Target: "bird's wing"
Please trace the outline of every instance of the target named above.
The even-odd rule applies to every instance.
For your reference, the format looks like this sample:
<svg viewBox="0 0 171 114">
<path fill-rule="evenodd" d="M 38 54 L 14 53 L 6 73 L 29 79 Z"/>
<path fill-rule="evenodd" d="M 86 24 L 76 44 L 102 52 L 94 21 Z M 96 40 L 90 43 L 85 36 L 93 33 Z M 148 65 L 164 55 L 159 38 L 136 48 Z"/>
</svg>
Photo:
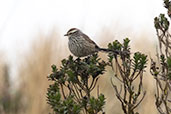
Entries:
<svg viewBox="0 0 171 114">
<path fill-rule="evenodd" d="M 86 34 L 82 34 L 82 35 L 86 40 L 87 41 L 90 43 L 94 44 L 96 48 L 97 47 L 98 47 L 96 43 L 87 36 Z"/>
</svg>

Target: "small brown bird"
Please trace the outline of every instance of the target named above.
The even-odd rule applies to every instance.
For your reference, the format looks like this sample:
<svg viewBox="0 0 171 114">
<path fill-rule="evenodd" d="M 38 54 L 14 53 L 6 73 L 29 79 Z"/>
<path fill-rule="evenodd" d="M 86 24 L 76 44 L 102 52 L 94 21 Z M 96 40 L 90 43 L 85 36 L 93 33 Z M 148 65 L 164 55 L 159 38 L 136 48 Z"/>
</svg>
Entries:
<svg viewBox="0 0 171 114">
<path fill-rule="evenodd" d="M 112 51 L 107 49 L 101 48 L 93 41 L 85 34 L 80 30 L 76 28 L 72 28 L 63 36 L 68 36 L 69 40 L 68 43 L 69 49 L 73 55 L 74 55 L 78 57 L 82 57 L 93 54 L 94 53 L 99 51 L 103 51 L 107 52 Z"/>
</svg>

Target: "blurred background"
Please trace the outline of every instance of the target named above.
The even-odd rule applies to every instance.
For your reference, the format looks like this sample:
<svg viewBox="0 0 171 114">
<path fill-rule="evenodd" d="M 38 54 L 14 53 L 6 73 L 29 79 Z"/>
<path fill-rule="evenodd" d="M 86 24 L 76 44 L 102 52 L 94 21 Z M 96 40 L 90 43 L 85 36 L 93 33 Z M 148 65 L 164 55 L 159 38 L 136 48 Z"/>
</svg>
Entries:
<svg viewBox="0 0 171 114">
<path fill-rule="evenodd" d="M 117 40 L 121 41 L 127 37 L 131 39 L 131 44 L 132 52 L 140 51 L 149 55 L 155 57 L 156 47 L 158 43 L 157 41 L 156 32 L 153 23 L 153 19 L 161 13 L 166 13 L 166 10 L 163 6 L 163 0 L 133 0 L 129 1 L 123 0 L 0 0 L 0 79 L 0 114 L 45 114 L 52 112 L 49 106 L 46 102 L 46 96 L 47 88 L 49 83 L 47 79 L 48 74 L 52 71 L 50 67 L 53 63 L 60 67 L 60 62 L 63 58 L 67 58 L 70 54 L 67 46 L 68 39 L 63 36 L 70 28 L 75 27 L 80 29 L 94 40 L 100 47 L 107 47 L 107 43 Z M 105 110 L 107 114 L 118 114 L 122 113 L 120 105 L 114 94 L 114 91 L 111 91 L 111 87 L 109 77 L 105 76 L 99 80 L 100 89 L 106 96 L 107 100 Z M 140 112 L 147 113 L 147 112 L 156 113 L 153 96 L 154 94 L 154 81 L 149 72 L 149 68 L 148 67 L 144 82 L 146 83 L 144 89 L 150 90 L 142 104 L 138 109 Z M 110 70 L 104 75 L 112 75 Z M 105 53 L 100 56 L 106 58 Z M 100 85 L 102 81 L 104 85 Z"/>
</svg>

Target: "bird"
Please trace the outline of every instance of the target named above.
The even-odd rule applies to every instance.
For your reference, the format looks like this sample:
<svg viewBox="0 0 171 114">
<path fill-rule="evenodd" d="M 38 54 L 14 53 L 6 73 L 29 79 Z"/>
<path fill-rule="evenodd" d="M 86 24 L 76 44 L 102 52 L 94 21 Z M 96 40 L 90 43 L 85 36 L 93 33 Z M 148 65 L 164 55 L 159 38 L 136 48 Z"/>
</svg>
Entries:
<svg viewBox="0 0 171 114">
<path fill-rule="evenodd" d="M 80 30 L 76 28 L 72 28 L 70 29 L 69 29 L 67 33 L 63 36 L 67 36 L 69 40 L 68 42 L 68 46 L 70 51 L 74 56 L 79 57 L 83 57 L 94 54 L 95 53 L 100 51 L 107 52 L 113 51 L 108 49 L 102 48 L 101 48 L 92 40 L 84 33 Z M 116 54 L 116 51 L 115 52 Z"/>
</svg>

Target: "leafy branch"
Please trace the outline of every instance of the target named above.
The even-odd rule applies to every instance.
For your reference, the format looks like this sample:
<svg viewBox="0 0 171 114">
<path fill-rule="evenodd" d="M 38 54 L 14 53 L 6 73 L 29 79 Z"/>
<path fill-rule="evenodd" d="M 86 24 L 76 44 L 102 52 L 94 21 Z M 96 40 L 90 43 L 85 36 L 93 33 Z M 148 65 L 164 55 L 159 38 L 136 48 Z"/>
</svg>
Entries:
<svg viewBox="0 0 171 114">
<path fill-rule="evenodd" d="M 171 112 L 171 107 L 170 109 L 171 103 L 171 99 L 169 98 L 171 95 L 171 39 L 171 35 L 169 32 L 169 28 L 170 24 L 168 20 L 165 16 L 164 14 L 160 14 L 159 17 L 155 17 L 154 20 L 154 25 L 156 30 L 159 43 L 159 47 L 160 51 L 157 52 L 157 56 L 159 63 L 155 62 L 151 57 L 151 66 L 150 71 L 152 75 L 153 75 L 156 82 L 156 89 L 155 98 L 156 102 L 155 102 L 157 109 L 160 114 L 170 114 Z M 171 2 L 168 0 L 164 0 L 164 7 L 168 9 L 168 16 L 171 17 Z"/>
<path fill-rule="evenodd" d="M 49 80 L 53 82 L 54 83 L 50 85 L 48 89 L 47 98 L 48 98 L 48 102 L 56 113 L 65 114 L 63 113 L 72 114 L 77 114 L 81 113 L 90 114 L 96 114 L 99 112 L 103 112 L 103 108 L 105 103 L 105 98 L 103 94 L 98 95 L 98 97 L 96 98 L 92 96 L 91 97 L 91 93 L 94 89 L 101 74 L 103 74 L 105 70 L 106 62 L 100 60 L 100 59 L 97 54 L 93 54 L 83 59 L 77 58 L 78 59 L 73 59 L 72 55 L 71 57 L 70 55 L 68 59 L 63 59 L 62 62 L 60 69 L 57 69 L 55 65 L 52 65 L 52 73 L 48 77 Z"/>
<path fill-rule="evenodd" d="M 143 100 L 146 94 L 146 91 L 143 91 L 143 81 L 142 83 L 143 78 L 143 74 L 145 71 L 147 60 L 147 56 L 138 52 L 134 53 L 134 55 L 132 59 L 131 56 L 129 44 L 130 41 L 127 37 L 122 44 L 119 42 L 117 40 L 112 43 L 109 43 L 108 48 L 112 50 L 117 50 L 121 52 L 120 55 L 121 56 L 113 55 L 113 53 L 109 53 L 108 58 L 109 56 L 109 63 L 108 61 L 109 66 L 111 66 L 115 74 L 111 79 L 111 83 L 114 89 L 116 96 L 120 102 L 122 106 L 122 109 L 125 114 L 135 114 L 135 111 L 134 111 L 140 104 Z M 120 88 L 118 85 L 114 84 L 114 79 L 115 79 L 119 80 L 120 84 Z M 137 81 L 137 80 L 139 81 L 137 85 Z M 122 53 L 125 52 L 127 53 Z M 136 81 L 136 84 L 133 83 L 135 83 Z M 136 114 L 138 113 L 137 111 Z M 140 97 L 141 95 L 141 99 Z"/>
</svg>

